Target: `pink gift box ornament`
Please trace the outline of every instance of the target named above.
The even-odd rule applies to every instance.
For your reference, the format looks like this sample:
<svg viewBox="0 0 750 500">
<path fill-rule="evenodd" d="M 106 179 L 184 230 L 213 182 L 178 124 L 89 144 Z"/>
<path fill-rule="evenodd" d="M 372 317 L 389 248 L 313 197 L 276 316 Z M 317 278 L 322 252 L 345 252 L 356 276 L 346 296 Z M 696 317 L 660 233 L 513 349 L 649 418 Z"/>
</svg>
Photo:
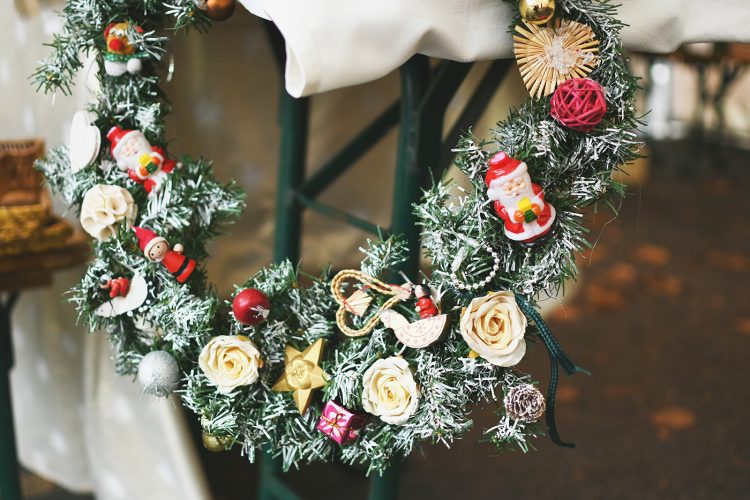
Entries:
<svg viewBox="0 0 750 500">
<path fill-rule="evenodd" d="M 322 414 L 316 428 L 339 444 L 342 445 L 355 440 L 358 436 L 365 423 L 365 416 L 354 413 L 339 405 L 333 401 L 328 401 L 323 408 Z"/>
</svg>

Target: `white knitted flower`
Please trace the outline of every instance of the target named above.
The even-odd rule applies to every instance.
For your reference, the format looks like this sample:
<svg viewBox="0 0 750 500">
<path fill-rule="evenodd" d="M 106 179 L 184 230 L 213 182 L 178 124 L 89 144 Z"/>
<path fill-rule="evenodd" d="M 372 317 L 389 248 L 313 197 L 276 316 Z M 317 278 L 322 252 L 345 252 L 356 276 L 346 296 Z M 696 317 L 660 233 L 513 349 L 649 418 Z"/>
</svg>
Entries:
<svg viewBox="0 0 750 500">
<path fill-rule="evenodd" d="M 84 230 L 93 237 L 100 241 L 106 240 L 114 234 L 119 223 L 124 223 L 126 228 L 130 228 L 135 221 L 137 213 L 137 207 L 130 193 L 124 188 L 114 185 L 98 184 L 89 189 L 84 196 L 81 206 L 80 222 Z"/>
</svg>

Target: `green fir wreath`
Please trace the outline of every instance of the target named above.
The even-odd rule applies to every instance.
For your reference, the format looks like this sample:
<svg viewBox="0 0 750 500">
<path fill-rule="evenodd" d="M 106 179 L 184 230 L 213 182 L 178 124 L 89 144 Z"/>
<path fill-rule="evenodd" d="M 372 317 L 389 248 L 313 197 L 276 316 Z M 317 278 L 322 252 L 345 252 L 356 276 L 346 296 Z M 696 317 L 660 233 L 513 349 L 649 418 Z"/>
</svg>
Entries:
<svg viewBox="0 0 750 500">
<path fill-rule="evenodd" d="M 500 420 L 485 436 L 501 449 L 531 448 L 530 438 L 546 433 L 560 445 L 553 417 L 558 364 L 568 373 L 582 371 L 569 360 L 536 311 L 536 303 L 576 276 L 574 254 L 588 246 L 581 211 L 602 202 L 616 211 L 623 189 L 611 174 L 638 156 L 634 99 L 638 82 L 628 69 L 612 4 L 596 0 L 558 0 L 554 13 L 523 11 L 509 28 L 517 43 L 517 58 L 532 95 L 495 128 L 490 141 L 465 136 L 456 147 L 456 163 L 472 185 L 466 190 L 449 181 L 436 183 L 416 206 L 425 250 L 432 263 L 422 286 L 384 282 L 407 252 L 398 237 L 366 244 L 360 269 L 347 271 L 348 281 L 324 269 L 318 277 L 304 275 L 292 261 L 269 265 L 238 287 L 232 301 L 222 302 L 205 277 L 206 244 L 243 211 L 244 195 L 234 182 L 218 183 L 207 160 L 184 157 L 175 162 L 166 150 L 165 119 L 170 110 L 160 84 L 170 31 L 208 28 L 211 21 L 193 0 L 67 0 L 63 31 L 51 41 L 52 56 L 41 64 L 33 79 L 42 90 L 68 92 L 87 55 L 93 55 L 99 66 L 97 99 L 89 108 L 93 124 L 82 113 L 74 117 L 70 145 L 57 148 L 37 164 L 53 190 L 79 212 L 84 229 L 94 237 L 92 262 L 71 295 L 80 319 L 92 330 L 104 330 L 115 348 L 118 373 L 138 375 L 146 391 L 159 396 L 176 392 L 202 423 L 205 445 L 219 450 L 238 446 L 252 461 L 263 448 L 282 458 L 284 469 L 308 462 L 337 460 L 380 472 L 424 441 L 449 443 L 472 427 L 469 411 L 482 402 L 496 403 Z M 540 341 L 549 352 L 552 370 L 546 402 L 531 377 L 512 368 L 524 354 L 526 342 Z M 541 40 L 551 43 L 535 56 L 518 53 Z M 569 48 L 570 35 L 582 46 Z M 520 196 L 516 206 L 503 197 Z M 539 70 L 538 62 L 557 71 Z M 539 422 L 546 408 L 546 428 Z"/>
</svg>

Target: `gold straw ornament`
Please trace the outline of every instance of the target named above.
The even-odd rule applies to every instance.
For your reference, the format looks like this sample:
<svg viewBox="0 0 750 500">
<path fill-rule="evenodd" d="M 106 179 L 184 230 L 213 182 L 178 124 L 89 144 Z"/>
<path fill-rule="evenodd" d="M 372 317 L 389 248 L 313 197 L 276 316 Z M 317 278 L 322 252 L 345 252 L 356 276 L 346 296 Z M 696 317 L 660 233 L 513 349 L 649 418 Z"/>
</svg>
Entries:
<svg viewBox="0 0 750 500">
<path fill-rule="evenodd" d="M 411 295 L 411 287 L 407 284 L 399 286 L 385 283 L 372 276 L 357 270 L 343 270 L 334 277 L 331 283 L 331 292 L 339 306 L 336 316 L 337 325 L 344 334 L 351 337 L 357 337 L 365 335 L 371 332 L 380 320 L 380 314 L 393 306 L 398 302 L 408 299 Z M 361 328 L 357 329 L 350 326 L 347 320 L 347 314 L 360 317 L 364 315 L 372 300 L 367 293 L 366 289 L 374 290 L 382 294 L 390 296 L 364 324 Z M 364 287 L 356 291 L 347 298 L 342 293 L 343 285 L 348 279 L 362 283 Z"/>
<path fill-rule="evenodd" d="M 582 78 L 588 75 L 599 63 L 599 43 L 590 27 L 579 22 L 557 18 L 552 26 L 538 26 L 523 21 L 516 26 L 514 37 L 514 53 L 524 83 L 532 97 L 537 98 L 551 94 L 561 82 L 574 78 Z"/>
</svg>

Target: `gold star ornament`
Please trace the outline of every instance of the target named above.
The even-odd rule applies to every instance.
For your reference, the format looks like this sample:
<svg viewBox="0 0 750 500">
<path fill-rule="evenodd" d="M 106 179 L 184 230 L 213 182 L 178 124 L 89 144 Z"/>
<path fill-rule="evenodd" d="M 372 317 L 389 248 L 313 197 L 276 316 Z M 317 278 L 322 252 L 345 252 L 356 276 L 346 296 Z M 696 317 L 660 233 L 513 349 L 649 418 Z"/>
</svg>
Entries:
<svg viewBox="0 0 750 500">
<path fill-rule="evenodd" d="M 302 353 L 288 344 L 285 348 L 285 367 L 284 372 L 271 389 L 277 392 L 293 391 L 293 397 L 297 407 L 302 415 L 306 412 L 311 402 L 313 390 L 323 387 L 329 378 L 319 366 L 323 353 L 324 339 L 319 339 L 305 349 Z"/>
</svg>

